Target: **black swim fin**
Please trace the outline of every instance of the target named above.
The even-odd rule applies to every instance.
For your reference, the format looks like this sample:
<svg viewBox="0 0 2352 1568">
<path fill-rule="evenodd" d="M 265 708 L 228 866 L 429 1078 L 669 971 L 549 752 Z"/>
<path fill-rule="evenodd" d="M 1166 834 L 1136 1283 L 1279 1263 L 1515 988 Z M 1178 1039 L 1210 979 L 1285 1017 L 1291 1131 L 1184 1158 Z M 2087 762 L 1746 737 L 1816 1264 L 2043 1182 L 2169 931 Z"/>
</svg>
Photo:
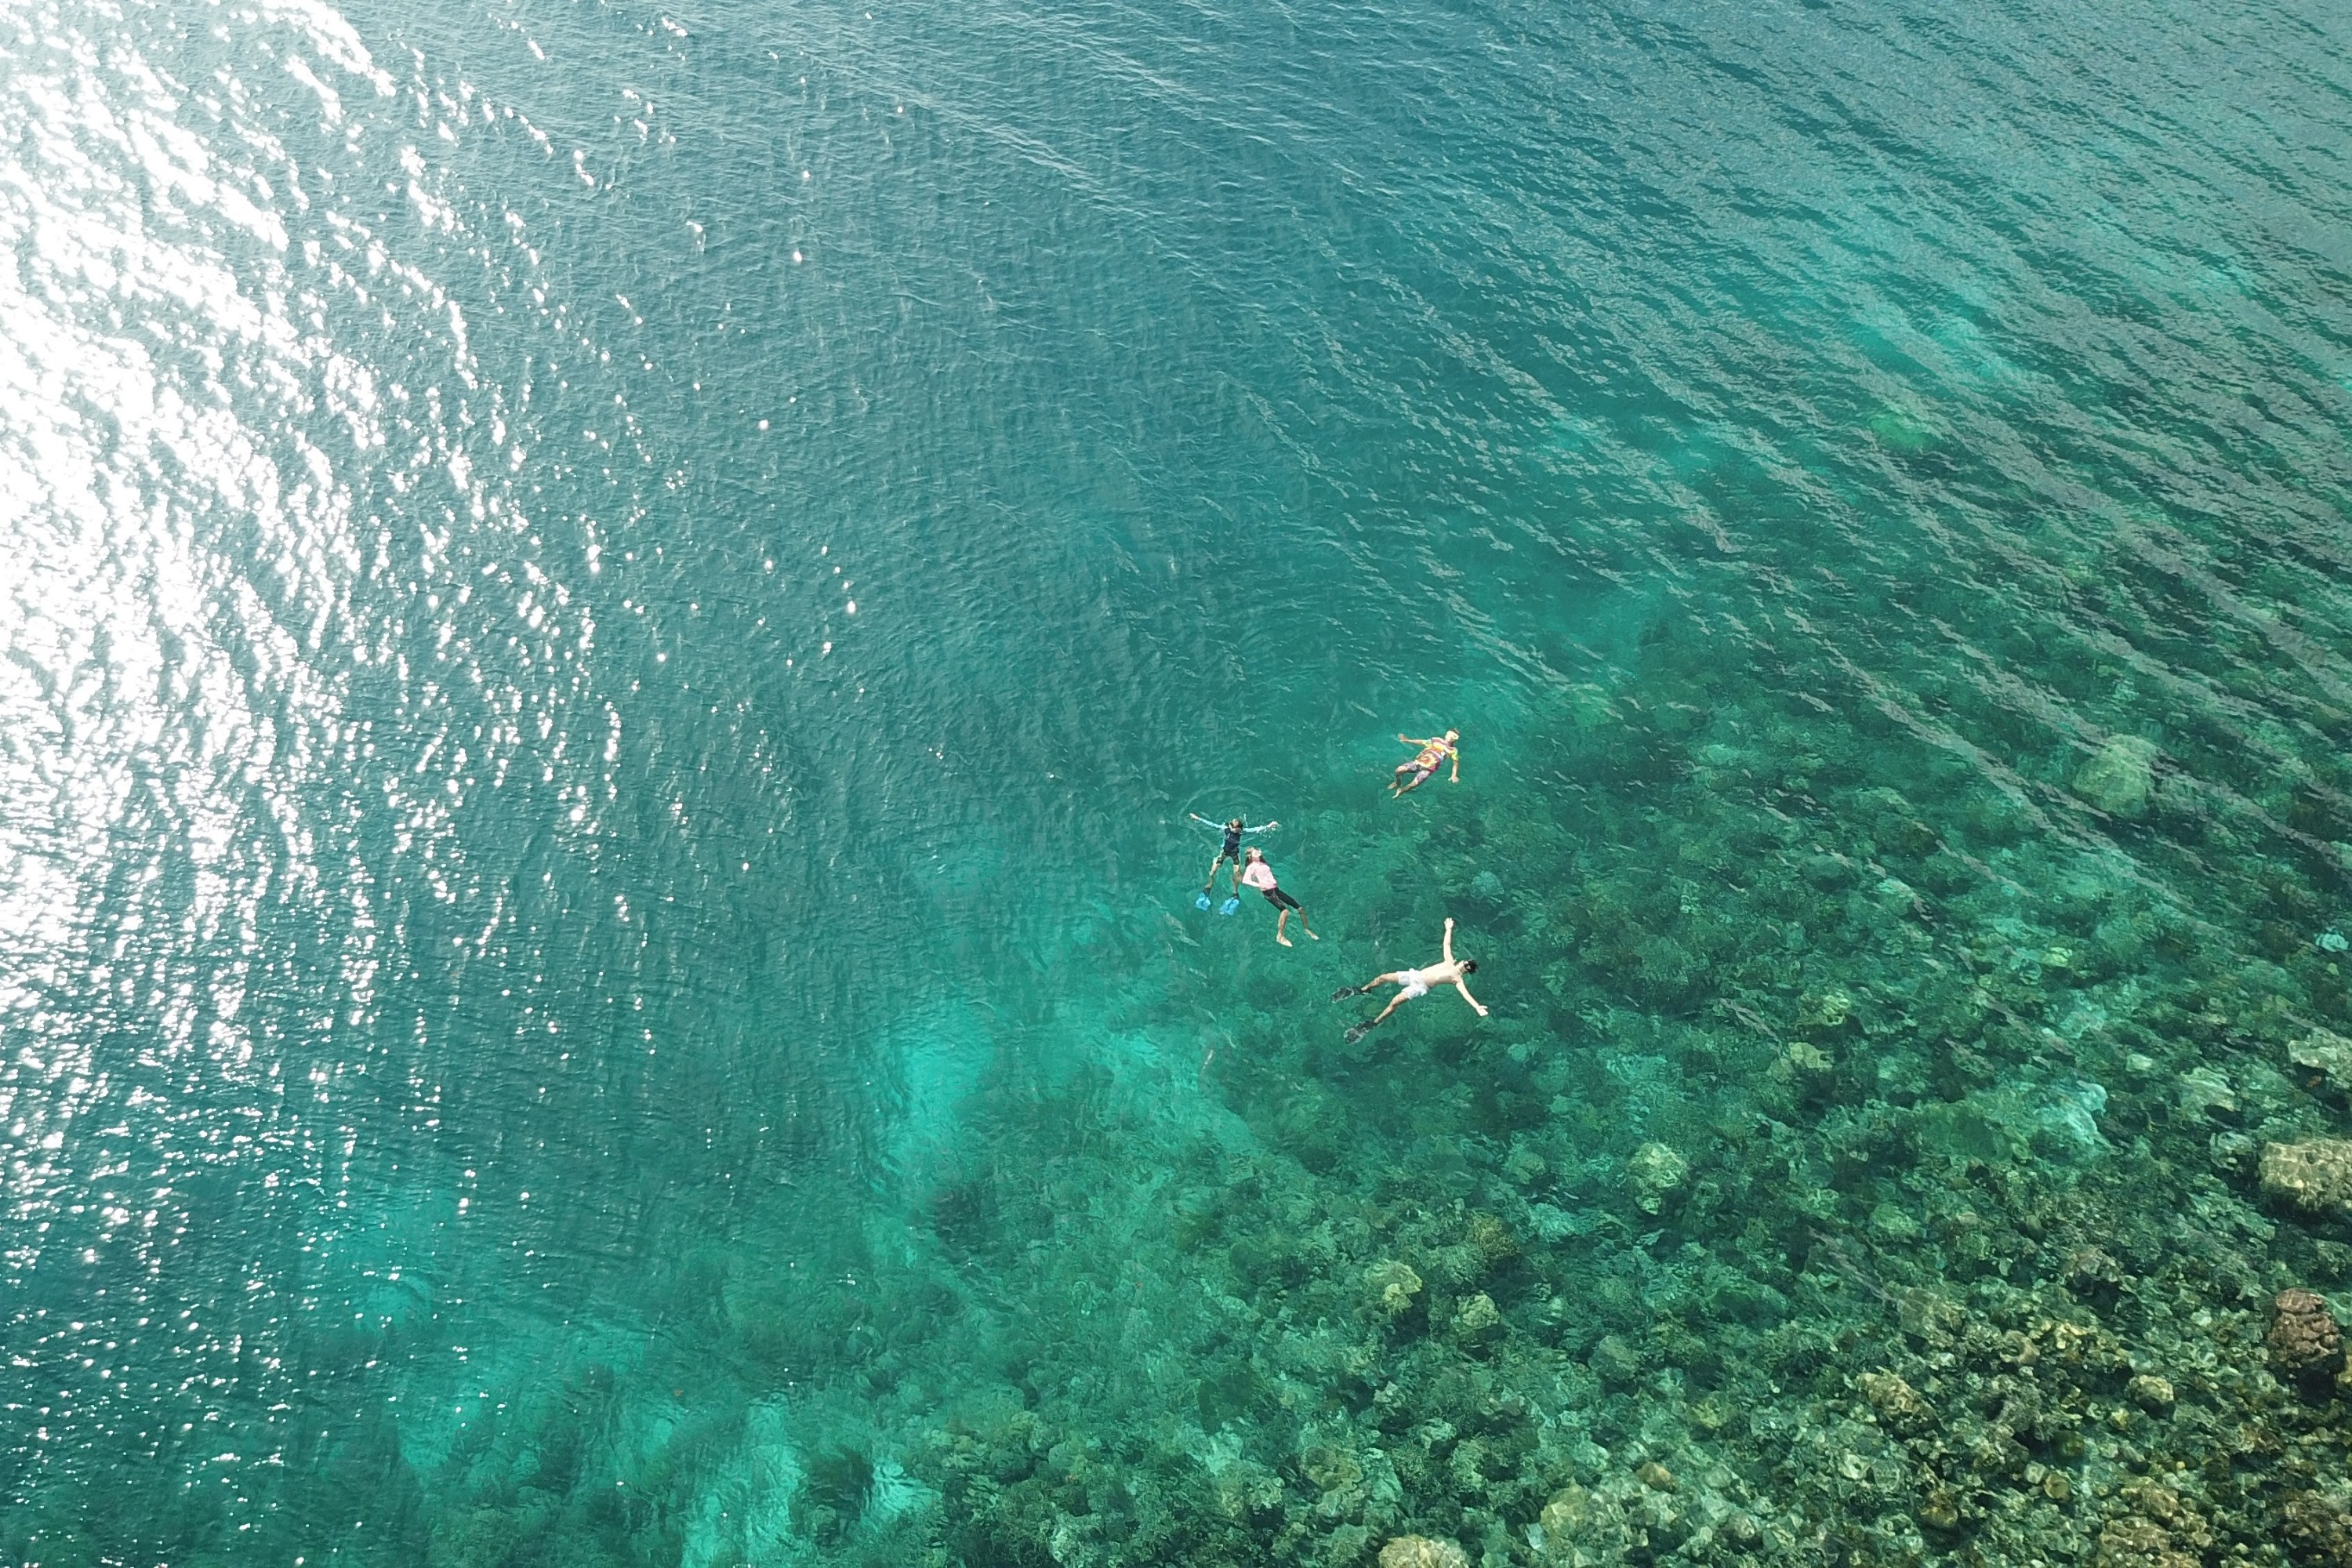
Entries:
<svg viewBox="0 0 2352 1568">
<path fill-rule="evenodd" d="M 1336 1002 L 1364 994 L 1363 987 L 1341 987 L 1331 994 L 1330 1000 Z"/>
<path fill-rule="evenodd" d="M 1373 1026 L 1373 1021 L 1363 1021 L 1353 1026 L 1345 1033 L 1345 1042 L 1349 1045 L 1357 1044 Z"/>
</svg>

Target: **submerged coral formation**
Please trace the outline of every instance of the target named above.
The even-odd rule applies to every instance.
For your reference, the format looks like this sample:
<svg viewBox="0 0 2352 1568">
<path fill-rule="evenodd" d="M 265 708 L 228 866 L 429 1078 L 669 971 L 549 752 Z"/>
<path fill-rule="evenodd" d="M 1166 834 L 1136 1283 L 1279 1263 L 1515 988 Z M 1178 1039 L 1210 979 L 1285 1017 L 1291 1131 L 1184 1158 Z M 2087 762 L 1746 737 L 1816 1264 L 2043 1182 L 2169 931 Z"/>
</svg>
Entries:
<svg viewBox="0 0 2352 1568">
<path fill-rule="evenodd" d="M 2340 1330 L 2324 1297 L 2303 1288 L 2291 1288 L 2280 1293 L 2273 1303 L 2272 1323 L 2264 1340 L 2273 1370 L 2282 1380 L 2295 1385 L 2324 1390 L 2344 1367 L 2345 1360 Z"/>
<path fill-rule="evenodd" d="M 2139 736 L 2110 737 L 2074 776 L 2074 790 L 2104 813 L 2135 819 L 2146 814 L 2155 787 L 2153 766 L 2158 752 L 2154 743 Z"/>
<path fill-rule="evenodd" d="M 2273 931 L 2284 910 L 2316 930 L 2320 901 L 2284 860 L 2245 878 L 2241 904 L 2189 910 L 2054 816 L 2080 792 L 2112 817 L 2134 803 L 2054 756 L 2031 795 L 1930 755 L 1897 768 L 1895 740 L 1726 692 L 1712 663 L 1662 636 L 1612 723 L 1568 701 L 1529 744 L 1543 794 L 1466 785 L 1405 845 L 1327 816 L 1319 843 L 1416 940 L 1482 868 L 1503 867 L 1456 939 L 1517 986 L 1483 1024 L 1425 1009 L 1352 1047 L 1304 970 L 1253 975 L 1230 1050 L 1143 1052 L 980 1082 L 961 1107 L 963 1152 L 910 1190 L 902 1234 L 846 1236 L 833 1270 L 855 1293 L 748 1271 L 699 1287 L 700 1356 L 736 1393 L 627 1450 L 610 1382 L 515 1423 L 425 1481 L 478 1500 L 474 1531 L 434 1548 L 447 1566 L 502 1564 L 531 1531 L 668 1540 L 694 1565 L 751 1558 L 951 1565 L 1734 1563 L 2336 1563 L 2352 1534 L 2352 1441 L 2331 1292 L 2352 1285 L 2352 1154 L 2333 1042 L 2352 1016 L 2330 950 Z M 1204 966 L 1095 1005 L 1118 1037 L 1173 1039 L 1235 982 Z M 772 1478 L 698 1491 L 714 1455 L 784 1454 Z M 2146 799 L 2157 840 L 2220 833 Z M 1109 931 L 1083 960 L 1107 975 L 1135 971 Z"/>
</svg>

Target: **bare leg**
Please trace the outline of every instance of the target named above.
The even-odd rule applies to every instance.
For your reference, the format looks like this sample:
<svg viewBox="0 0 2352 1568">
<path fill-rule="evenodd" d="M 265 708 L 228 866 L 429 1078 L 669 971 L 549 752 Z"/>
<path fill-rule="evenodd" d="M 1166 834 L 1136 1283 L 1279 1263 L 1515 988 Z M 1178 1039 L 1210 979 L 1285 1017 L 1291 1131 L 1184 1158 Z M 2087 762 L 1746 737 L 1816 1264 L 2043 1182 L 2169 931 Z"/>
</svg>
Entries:
<svg viewBox="0 0 2352 1568">
<path fill-rule="evenodd" d="M 1311 939 L 1319 941 L 1319 935 L 1312 931 L 1311 925 L 1308 921 L 1307 914 L 1302 906 L 1297 912 L 1300 913 L 1302 927 Z"/>
<path fill-rule="evenodd" d="M 1333 993 L 1331 999 L 1337 1001 L 1356 995 L 1368 994 L 1380 985 L 1391 983 L 1396 978 L 1394 973 L 1383 973 L 1372 978 L 1360 986 L 1341 988 Z"/>
<path fill-rule="evenodd" d="M 1278 911 L 1277 925 L 1275 940 L 1281 945 L 1287 947 L 1294 946 L 1285 933 L 1289 910 L 1286 908 Z"/>
<path fill-rule="evenodd" d="M 1378 1016 L 1371 1019 L 1361 1021 L 1350 1026 L 1345 1037 L 1347 1043 L 1353 1044 L 1384 1021 L 1407 998 L 1401 988 Z"/>
<path fill-rule="evenodd" d="M 1216 877 L 1227 858 L 1222 849 L 1213 862 L 1208 879 L 1204 881 L 1202 889 L 1203 893 L 1210 891 Z"/>
</svg>

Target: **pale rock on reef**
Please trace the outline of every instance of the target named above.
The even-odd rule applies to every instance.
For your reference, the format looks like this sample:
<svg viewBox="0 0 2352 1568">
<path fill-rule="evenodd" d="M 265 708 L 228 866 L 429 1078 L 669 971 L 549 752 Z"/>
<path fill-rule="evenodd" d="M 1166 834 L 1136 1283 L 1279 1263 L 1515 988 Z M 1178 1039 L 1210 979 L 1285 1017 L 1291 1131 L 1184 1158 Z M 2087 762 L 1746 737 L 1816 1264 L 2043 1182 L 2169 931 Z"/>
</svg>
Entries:
<svg viewBox="0 0 2352 1568">
<path fill-rule="evenodd" d="M 1467 1343 L 1478 1343 L 1493 1339 L 1500 1332 L 1504 1321 L 1496 1305 L 1488 1294 L 1480 1291 L 1464 1300 L 1455 1314 L 1454 1331 L 1457 1338 Z"/>
<path fill-rule="evenodd" d="M 2265 1202 L 2306 1216 L 2336 1218 L 2352 1207 L 2352 1141 L 2321 1138 L 2295 1143 L 2268 1143 L 2261 1151 L 2258 1170 L 2260 1194 Z"/>
<path fill-rule="evenodd" d="M 1365 1281 L 1379 1309 L 1389 1316 L 1400 1316 L 1411 1310 L 1414 1299 L 1423 1289 L 1423 1279 L 1410 1266 L 1397 1260 L 1382 1260 L 1372 1265 L 1366 1270 Z"/>
<path fill-rule="evenodd" d="M 1379 1557 L 1379 1568 L 1469 1568 L 1469 1559 L 1462 1548 L 1451 1542 L 1419 1536 L 1403 1536 L 1393 1539 L 1383 1547 Z"/>
<path fill-rule="evenodd" d="M 1664 1143 L 1650 1141 L 1637 1148 L 1628 1161 L 1627 1178 L 1638 1208 L 1646 1215 L 1658 1215 L 1667 1195 L 1680 1188 L 1689 1174 L 1689 1163 L 1684 1155 Z"/>
<path fill-rule="evenodd" d="M 2315 1089 L 2322 1084 L 2338 1095 L 2352 1092 L 2352 1042 L 2326 1029 L 2315 1029 L 2288 1047 L 2288 1059 L 2305 1087 Z"/>
<path fill-rule="evenodd" d="M 2138 736 L 2118 735 L 2110 737 L 2076 773 L 2073 786 L 2076 794 L 2103 813 L 2135 819 L 2145 814 L 2154 789 L 2153 766 L 2158 748 L 2151 742 Z"/>
<path fill-rule="evenodd" d="M 1504 1166 L 1504 1173 L 1513 1183 L 1523 1187 L 1533 1185 L 1548 1173 L 1549 1165 L 1541 1155 L 1524 1146 L 1514 1148 Z"/>
<path fill-rule="evenodd" d="M 2201 1065 L 2183 1074 L 2177 1084 L 2176 1101 L 2186 1115 L 2210 1120 L 2231 1121 L 2238 1117 L 2241 1108 L 2237 1095 L 2226 1078 L 2217 1068 Z"/>
<path fill-rule="evenodd" d="M 1899 1433 L 1910 1434 L 1927 1430 L 1935 1424 L 1935 1413 L 1927 1400 L 1905 1379 L 1891 1372 L 1865 1372 L 1856 1379 L 1857 1385 L 1884 1425 Z"/>
</svg>

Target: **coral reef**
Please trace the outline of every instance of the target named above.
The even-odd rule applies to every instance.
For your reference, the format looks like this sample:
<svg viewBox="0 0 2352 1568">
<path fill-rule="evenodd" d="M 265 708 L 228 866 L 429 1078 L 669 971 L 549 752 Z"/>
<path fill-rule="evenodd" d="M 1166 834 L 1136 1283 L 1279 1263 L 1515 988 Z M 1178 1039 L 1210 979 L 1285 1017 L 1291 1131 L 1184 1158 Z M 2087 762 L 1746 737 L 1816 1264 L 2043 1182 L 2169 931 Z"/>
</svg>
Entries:
<svg viewBox="0 0 2352 1568">
<path fill-rule="evenodd" d="M 1413 1535 L 1398 1537 L 1382 1547 L 1378 1561 L 1380 1568 L 1470 1568 L 1470 1560 L 1459 1546 L 1451 1542 Z"/>
<path fill-rule="evenodd" d="M 2266 1203 L 2305 1215 L 2322 1217 L 2342 1215 L 2352 1211 L 2352 1140 L 2323 1138 L 2294 1142 L 2266 1144 L 2261 1152 L 2258 1174 L 2261 1195 Z"/>
<path fill-rule="evenodd" d="M 1627 1179 L 1639 1210 L 1647 1215 L 1658 1215 L 1667 1198 L 1680 1188 L 1689 1174 L 1689 1163 L 1681 1153 L 1663 1143 L 1650 1141 L 1635 1150 L 1627 1165 Z"/>
<path fill-rule="evenodd" d="M 2340 1329 L 2324 1298 L 2301 1287 L 2282 1291 L 2273 1304 L 2271 1324 L 2264 1340 L 2273 1370 L 2284 1381 L 2308 1387 L 2330 1385 L 2346 1363 Z"/>
<path fill-rule="evenodd" d="M 2075 792 L 2098 809 L 2116 816 L 2137 818 L 2146 815 L 2154 789 L 2153 765 L 2158 751 L 2153 742 L 2137 736 L 2119 735 L 2109 738 L 2076 773 L 2072 784 Z"/>
<path fill-rule="evenodd" d="M 964 1100 L 958 1157 L 909 1177 L 899 1224 L 843 1235 L 837 1255 L 680 1282 L 675 1316 L 693 1351 L 489 1421 L 424 1483 L 471 1522 L 434 1548 L 446 1568 L 504 1568 L 533 1539 L 567 1542 L 565 1561 L 1142 1567 L 1769 1565 L 2341 1563 L 2352 1531 L 2352 1402 L 2333 1397 L 2343 1353 L 2326 1294 L 2352 1287 L 2352 1141 L 2335 1047 L 2352 1014 L 2311 867 L 2277 858 L 2229 880 L 2186 791 L 2096 776 L 2053 745 L 2019 793 L 1906 745 L 1869 708 L 1840 731 L 1810 706 L 1761 701 L 1673 627 L 1644 643 L 1639 682 L 1563 696 L 1525 742 L 1542 792 L 1468 782 L 1409 834 L 1329 815 L 1326 857 L 1360 868 L 1349 894 L 1420 939 L 1492 867 L 1456 942 L 1509 985 L 1486 1021 L 1411 1008 L 1367 1046 L 1346 1043 L 1317 976 L 1188 969 L 1108 924 L 1076 957 L 1059 1001 L 1137 1048 L 980 1080 Z M 2088 806 L 2133 822 L 2139 864 L 2072 828 Z M 2168 897 L 2158 871 L 2194 862 L 2205 908 Z M 1379 954 L 1333 933 L 1334 961 L 1370 973 Z M 695 1398 L 633 1402 L 618 1390 L 656 1380 Z M 1201 1016 L 1236 1041 L 1203 1059 Z"/>
</svg>

